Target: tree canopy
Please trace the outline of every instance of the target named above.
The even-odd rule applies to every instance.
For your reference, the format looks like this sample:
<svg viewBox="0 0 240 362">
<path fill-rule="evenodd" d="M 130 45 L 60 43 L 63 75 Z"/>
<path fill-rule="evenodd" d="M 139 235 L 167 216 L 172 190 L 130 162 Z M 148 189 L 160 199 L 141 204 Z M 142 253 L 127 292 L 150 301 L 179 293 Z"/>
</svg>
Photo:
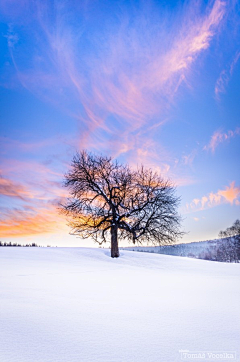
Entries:
<svg viewBox="0 0 240 362">
<path fill-rule="evenodd" d="M 122 165 L 110 157 L 98 156 L 83 151 L 74 156 L 70 170 L 65 176 L 64 185 L 69 189 L 70 197 L 66 203 L 61 205 L 62 212 L 68 217 L 70 226 L 73 234 L 86 238 L 90 237 L 100 244 L 105 243 L 111 235 L 111 257 L 119 257 L 118 239 L 131 239 L 133 243 L 149 242 L 160 245 L 173 243 L 182 234 L 179 230 L 180 226 L 180 217 L 177 212 L 177 207 L 179 203 L 179 198 L 175 196 L 175 188 L 169 180 L 165 180 L 155 172 L 142 166 L 136 170 L 131 169 L 128 165 Z"/>
</svg>

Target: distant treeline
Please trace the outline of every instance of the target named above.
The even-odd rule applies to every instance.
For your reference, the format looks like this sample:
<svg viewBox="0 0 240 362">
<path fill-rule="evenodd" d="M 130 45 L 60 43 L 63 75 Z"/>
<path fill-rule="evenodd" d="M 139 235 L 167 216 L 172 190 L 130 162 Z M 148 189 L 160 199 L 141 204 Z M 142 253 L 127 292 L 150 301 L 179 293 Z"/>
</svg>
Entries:
<svg viewBox="0 0 240 362">
<path fill-rule="evenodd" d="M 23 245 L 17 243 L 5 242 L 1 242 L 0 240 L 0 247 L 40 247 L 35 243 L 34 243 Z"/>
<path fill-rule="evenodd" d="M 191 257 L 191 258 L 222 262 L 239 263 L 240 261 L 240 235 L 235 235 L 237 236 L 220 239 L 205 241 L 195 242 L 183 244 L 169 245 L 154 247 L 142 247 L 144 246 L 121 248 L 125 249 L 142 252 L 146 252 L 177 256 Z"/>
<path fill-rule="evenodd" d="M 218 240 L 212 240 L 182 244 L 172 245 L 168 245 L 156 247 L 140 247 L 126 248 L 129 250 L 150 252 L 169 255 L 182 256 L 190 257 L 194 258 L 221 262 L 240 263 L 240 219 L 237 219 L 232 226 L 223 231 L 220 231 Z"/>
</svg>

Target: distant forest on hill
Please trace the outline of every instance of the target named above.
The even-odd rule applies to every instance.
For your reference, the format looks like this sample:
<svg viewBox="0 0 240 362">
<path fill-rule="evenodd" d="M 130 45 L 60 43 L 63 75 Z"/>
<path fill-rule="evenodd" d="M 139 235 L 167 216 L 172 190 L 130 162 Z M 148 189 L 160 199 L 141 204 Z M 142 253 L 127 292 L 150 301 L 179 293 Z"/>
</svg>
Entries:
<svg viewBox="0 0 240 362">
<path fill-rule="evenodd" d="M 142 252 L 146 252 L 162 254 L 176 256 L 180 256 L 206 260 L 212 261 L 225 262 L 232 262 L 239 263 L 240 259 L 240 235 L 234 237 L 219 239 L 181 244 L 151 247 L 147 246 L 136 246 L 132 247 L 120 248 L 126 250 Z"/>
<path fill-rule="evenodd" d="M 0 241 L 0 247 L 41 247 L 35 243 L 32 243 L 23 245 L 16 243 L 8 242 L 4 242 Z"/>
</svg>

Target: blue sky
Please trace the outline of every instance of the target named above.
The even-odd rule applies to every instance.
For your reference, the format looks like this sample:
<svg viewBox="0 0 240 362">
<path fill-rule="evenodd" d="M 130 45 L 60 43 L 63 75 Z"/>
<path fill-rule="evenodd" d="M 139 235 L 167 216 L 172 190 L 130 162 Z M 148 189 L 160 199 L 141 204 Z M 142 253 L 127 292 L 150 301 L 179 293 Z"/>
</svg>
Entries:
<svg viewBox="0 0 240 362">
<path fill-rule="evenodd" d="M 240 149 L 240 38 L 239 34 L 240 16 L 238 1 L 78 1 L 2 0 L 0 6 L 0 40 L 1 54 L 0 99 L 1 119 L 0 134 L 1 146 L 0 185 L 1 197 L 0 236 L 2 240 L 38 242 L 43 245 L 89 245 L 68 234 L 69 230 L 64 219 L 58 213 L 56 207 L 59 200 L 68 194 L 62 187 L 63 174 L 67 171 L 75 151 L 83 149 L 112 156 L 133 167 L 142 163 L 152 168 L 173 181 L 177 187 L 177 193 L 182 199 L 179 211 L 183 217 L 183 228 L 187 233 L 182 240 L 186 242 L 216 238 L 219 231 L 229 226 L 239 217 L 240 201 L 239 153 Z"/>
</svg>

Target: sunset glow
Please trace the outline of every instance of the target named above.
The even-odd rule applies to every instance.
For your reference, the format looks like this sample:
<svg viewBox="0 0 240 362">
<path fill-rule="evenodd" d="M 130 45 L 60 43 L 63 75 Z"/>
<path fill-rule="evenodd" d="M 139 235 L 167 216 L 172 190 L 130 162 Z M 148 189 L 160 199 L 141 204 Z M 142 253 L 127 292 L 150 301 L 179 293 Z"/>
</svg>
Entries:
<svg viewBox="0 0 240 362">
<path fill-rule="evenodd" d="M 219 232 L 232 224 L 240 215 L 240 174 L 239 169 L 240 133 L 240 4 L 234 0 L 192 1 L 82 1 L 2 0 L 0 4 L 1 52 L 0 100 L 1 104 L 1 117 L 0 140 L 1 145 L 0 184 L 1 202 L 0 241 L 23 241 L 63 246 L 84 246 L 92 244 L 68 235 L 69 229 L 63 216 L 59 214 L 58 204 L 67 197 L 67 190 L 62 186 L 64 176 L 76 151 L 84 149 L 96 153 L 111 156 L 133 167 L 143 164 L 173 181 L 181 200 L 180 214 L 183 218 L 184 242 L 196 241 L 216 238 Z"/>
</svg>

